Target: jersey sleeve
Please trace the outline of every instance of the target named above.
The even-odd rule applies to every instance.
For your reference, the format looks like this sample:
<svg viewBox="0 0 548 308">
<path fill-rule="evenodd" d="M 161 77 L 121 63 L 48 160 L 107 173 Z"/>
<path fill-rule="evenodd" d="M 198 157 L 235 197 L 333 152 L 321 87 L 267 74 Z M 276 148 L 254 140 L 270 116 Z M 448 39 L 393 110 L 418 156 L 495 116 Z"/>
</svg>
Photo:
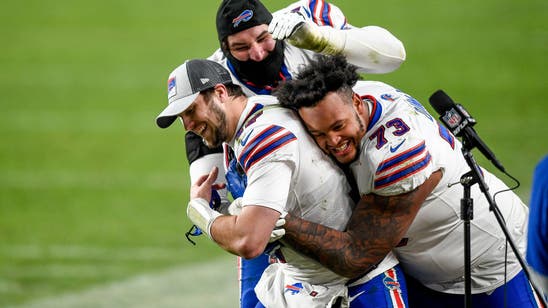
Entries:
<svg viewBox="0 0 548 308">
<path fill-rule="evenodd" d="M 275 125 L 262 125 L 253 127 L 253 129 L 244 132 L 237 142 L 237 157 L 238 161 L 243 168 L 247 176 L 248 182 L 243 201 L 244 206 L 249 205 L 256 205 L 265 206 L 281 212 L 285 210 L 293 173 L 296 168 L 296 161 L 298 161 L 298 152 L 297 137 L 290 131 L 283 127 Z"/>
<path fill-rule="evenodd" d="M 289 190 L 291 186 L 291 180 L 294 169 L 291 162 L 287 161 L 274 161 L 267 163 L 262 163 L 253 167 L 248 176 L 248 185 L 244 193 L 242 202 L 242 206 L 255 205 L 267 207 L 275 210 L 281 213 L 287 211 L 286 206 L 288 204 Z"/>
<path fill-rule="evenodd" d="M 386 29 L 376 26 L 368 26 L 360 28 L 355 28 L 344 31 L 346 38 L 343 51 L 342 52 L 350 63 L 357 65 L 360 73 L 387 73 L 395 70 L 400 67 L 406 58 L 406 52 L 403 43 L 395 36 Z"/>
<path fill-rule="evenodd" d="M 293 147 L 285 146 L 288 144 L 297 140 L 297 138 L 292 132 L 287 129 L 277 125 L 270 125 L 266 127 L 255 128 L 247 134 L 243 134 L 239 144 L 240 148 L 238 156 L 238 161 L 246 173 L 249 171 L 252 166 L 262 161 L 275 160 L 285 156 L 285 159 L 290 159 L 296 151 L 287 151 Z"/>
<path fill-rule="evenodd" d="M 387 144 L 379 150 L 375 163 L 373 179 L 373 193 L 385 196 L 397 195 L 409 192 L 415 189 L 426 181 L 434 171 L 431 155 L 424 139 L 419 138 L 416 136 L 408 135 L 402 137 L 393 139 Z"/>
<path fill-rule="evenodd" d="M 406 58 L 406 52 L 403 43 L 394 35 L 388 30 L 378 26 L 355 27 L 347 23 L 345 15 L 339 8 L 332 4 L 322 1 L 299 1 L 301 7 L 292 9 L 298 11 L 320 27 L 323 38 L 329 42 L 327 47 L 318 52 L 330 54 L 342 53 L 350 63 L 358 66 L 360 73 L 387 73 L 395 70 L 400 67 Z M 295 45 L 302 48 L 309 49 L 306 45 Z"/>
</svg>

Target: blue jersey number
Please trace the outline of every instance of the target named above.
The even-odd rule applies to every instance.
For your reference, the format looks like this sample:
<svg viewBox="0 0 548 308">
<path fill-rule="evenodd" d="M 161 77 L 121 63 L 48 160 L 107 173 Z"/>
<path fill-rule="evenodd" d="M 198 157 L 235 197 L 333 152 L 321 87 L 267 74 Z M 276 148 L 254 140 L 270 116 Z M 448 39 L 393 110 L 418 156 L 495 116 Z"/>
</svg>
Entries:
<svg viewBox="0 0 548 308">
<path fill-rule="evenodd" d="M 381 149 L 388 141 L 385 137 L 385 133 L 389 128 L 391 133 L 395 136 L 401 136 L 405 134 L 410 131 L 409 127 L 402 119 L 398 118 L 394 118 L 394 119 L 387 121 L 386 124 L 379 126 L 372 134 L 369 138 L 371 141 L 376 140 L 377 143 L 376 146 L 377 149 Z"/>
</svg>

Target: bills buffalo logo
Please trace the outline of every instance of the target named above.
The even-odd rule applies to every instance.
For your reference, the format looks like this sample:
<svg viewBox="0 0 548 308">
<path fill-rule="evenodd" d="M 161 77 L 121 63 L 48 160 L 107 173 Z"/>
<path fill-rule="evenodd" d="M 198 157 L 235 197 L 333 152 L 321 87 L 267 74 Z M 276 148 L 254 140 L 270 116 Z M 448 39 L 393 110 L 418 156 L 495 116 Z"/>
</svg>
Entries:
<svg viewBox="0 0 548 308">
<path fill-rule="evenodd" d="M 286 293 L 288 291 L 293 295 L 295 295 L 299 293 L 303 290 L 303 286 L 302 283 L 297 283 L 290 285 L 286 285 L 285 288 Z"/>
<path fill-rule="evenodd" d="M 395 98 L 390 94 L 383 94 L 382 93 L 381 98 L 388 101 L 395 101 Z"/>
<path fill-rule="evenodd" d="M 253 16 L 253 11 L 251 10 L 244 10 L 242 13 L 232 20 L 232 23 L 234 28 L 238 27 L 241 22 L 246 22 L 250 20 Z"/>
<path fill-rule="evenodd" d="M 384 277 L 383 282 L 386 288 L 390 290 L 396 290 L 400 289 L 400 283 L 392 278 L 393 277 L 386 276 L 388 277 Z"/>
<path fill-rule="evenodd" d="M 176 87 L 176 77 L 172 77 L 170 78 L 169 78 L 167 83 L 168 85 L 168 98 L 169 98 L 177 94 Z"/>
</svg>

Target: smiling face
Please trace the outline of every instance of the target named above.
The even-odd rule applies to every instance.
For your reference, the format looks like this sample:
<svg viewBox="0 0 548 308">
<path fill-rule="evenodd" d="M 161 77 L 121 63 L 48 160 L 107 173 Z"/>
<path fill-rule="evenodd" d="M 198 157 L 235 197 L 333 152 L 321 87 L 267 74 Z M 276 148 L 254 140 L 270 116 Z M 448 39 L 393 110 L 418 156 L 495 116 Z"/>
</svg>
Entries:
<svg viewBox="0 0 548 308">
<path fill-rule="evenodd" d="M 298 112 L 316 142 L 324 152 L 331 155 L 339 162 L 345 164 L 349 163 L 356 159 L 359 152 L 360 142 L 366 131 L 368 112 L 367 104 L 366 106 L 355 93 L 351 98 L 343 96 L 336 92 L 329 92 L 315 107 L 306 107 L 300 108 Z"/>
<path fill-rule="evenodd" d="M 193 132 L 202 137 L 208 147 L 213 148 L 221 145 L 223 142 L 228 140 L 229 136 L 227 126 L 226 115 L 220 106 L 219 97 L 213 93 L 209 95 L 200 94 L 192 104 L 183 112 L 178 116 L 182 119 L 185 129 Z"/>
</svg>

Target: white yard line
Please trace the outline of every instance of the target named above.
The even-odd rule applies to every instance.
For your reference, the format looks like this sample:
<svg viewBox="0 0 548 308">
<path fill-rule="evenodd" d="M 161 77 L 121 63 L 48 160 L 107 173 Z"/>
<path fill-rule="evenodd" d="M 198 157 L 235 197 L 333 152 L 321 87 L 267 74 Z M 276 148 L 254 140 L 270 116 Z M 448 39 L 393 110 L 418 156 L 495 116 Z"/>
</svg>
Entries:
<svg viewBox="0 0 548 308">
<path fill-rule="evenodd" d="M 195 263 L 191 265 L 174 268 L 156 273 L 136 276 L 131 278 L 71 293 L 39 299 L 22 305 L 13 306 L 19 308 L 106 308 L 114 307 L 119 308 L 129 307 L 134 308 L 147 308 L 152 307 L 157 308 L 206 307 L 238 307 L 238 298 L 237 293 L 238 283 L 236 273 L 236 257 L 227 255 L 219 259 L 205 263 Z"/>
</svg>

